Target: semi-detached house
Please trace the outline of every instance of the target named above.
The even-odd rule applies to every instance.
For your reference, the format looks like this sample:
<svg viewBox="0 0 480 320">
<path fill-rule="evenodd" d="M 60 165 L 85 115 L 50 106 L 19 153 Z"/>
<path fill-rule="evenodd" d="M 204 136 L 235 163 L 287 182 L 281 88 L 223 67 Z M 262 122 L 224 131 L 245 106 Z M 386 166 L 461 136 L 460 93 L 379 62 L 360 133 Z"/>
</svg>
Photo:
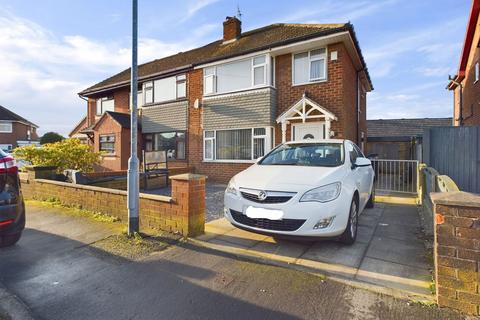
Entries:
<svg viewBox="0 0 480 320">
<path fill-rule="evenodd" d="M 373 88 L 352 24 L 275 24 L 242 33 L 240 20 L 228 16 L 223 25 L 223 39 L 192 50 L 149 62 L 139 66 L 139 91 L 141 150 L 167 150 L 170 166 L 190 166 L 195 172 L 208 175 L 209 179 L 225 181 L 251 164 L 281 142 L 311 138 L 345 138 L 357 142 L 362 149 L 366 146 L 366 96 Z M 126 170 L 129 153 L 129 134 L 130 70 L 125 70 L 81 92 L 80 95 L 88 100 L 87 117 L 71 134 L 85 134 L 96 150 L 105 152 L 102 164 L 103 170 Z"/>
</svg>

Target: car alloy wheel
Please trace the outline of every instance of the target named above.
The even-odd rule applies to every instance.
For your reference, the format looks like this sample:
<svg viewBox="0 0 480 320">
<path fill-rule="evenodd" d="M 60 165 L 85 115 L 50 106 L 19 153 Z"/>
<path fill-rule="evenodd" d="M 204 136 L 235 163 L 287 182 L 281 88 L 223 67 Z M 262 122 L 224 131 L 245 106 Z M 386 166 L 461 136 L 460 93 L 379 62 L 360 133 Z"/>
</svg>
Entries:
<svg viewBox="0 0 480 320">
<path fill-rule="evenodd" d="M 350 213 L 350 230 L 351 238 L 354 239 L 355 239 L 357 231 L 357 226 L 358 214 L 357 205 L 355 201 L 353 201 L 351 206 Z"/>
</svg>

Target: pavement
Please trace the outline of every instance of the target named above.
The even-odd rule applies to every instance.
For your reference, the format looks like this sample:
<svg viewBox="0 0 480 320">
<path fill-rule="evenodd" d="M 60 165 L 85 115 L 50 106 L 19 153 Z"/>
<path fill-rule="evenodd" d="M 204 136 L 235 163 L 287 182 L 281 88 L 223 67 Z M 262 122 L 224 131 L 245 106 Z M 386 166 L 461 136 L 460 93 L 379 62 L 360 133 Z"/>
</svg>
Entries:
<svg viewBox="0 0 480 320">
<path fill-rule="evenodd" d="M 298 242 L 275 239 L 271 237 L 241 230 L 233 227 L 225 218 L 206 223 L 206 234 L 195 239 L 197 243 L 216 250 L 286 265 L 311 272 L 325 274 L 346 283 L 399 297 L 404 297 L 429 302 L 435 301 L 431 291 L 433 261 L 430 252 L 426 250 L 425 241 L 421 232 L 417 207 L 408 205 L 397 205 L 377 203 L 375 208 L 365 210 L 359 218 L 358 238 L 354 245 L 348 246 L 335 241 Z"/>
<path fill-rule="evenodd" d="M 119 232 L 119 224 L 94 221 L 84 217 L 70 216 L 57 208 L 27 205 L 27 228 L 18 244 L 12 247 L 0 250 L 0 281 L 8 291 L 9 296 L 14 296 L 21 300 L 35 319 L 278 319 L 461 319 L 465 318 L 454 311 L 414 303 L 356 288 L 305 272 L 264 263 L 255 262 L 227 253 L 198 245 L 190 241 L 173 245 L 162 251 L 153 253 L 136 260 L 129 260 L 92 247 L 104 238 Z M 19 314 L 9 314 L 9 318 L 16 319 Z"/>
</svg>

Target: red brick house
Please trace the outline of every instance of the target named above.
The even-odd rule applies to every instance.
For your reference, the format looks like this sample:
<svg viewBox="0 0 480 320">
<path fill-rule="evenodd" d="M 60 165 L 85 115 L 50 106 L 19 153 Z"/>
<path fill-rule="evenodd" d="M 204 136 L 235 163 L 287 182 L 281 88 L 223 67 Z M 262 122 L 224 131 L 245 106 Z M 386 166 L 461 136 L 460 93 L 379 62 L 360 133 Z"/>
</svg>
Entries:
<svg viewBox="0 0 480 320">
<path fill-rule="evenodd" d="M 208 175 L 211 179 L 224 181 L 250 165 L 258 158 L 283 141 L 307 138 L 348 138 L 366 147 L 366 94 L 373 89 L 352 24 L 275 24 L 241 33 L 241 22 L 236 18 L 228 17 L 223 24 L 223 38 L 202 47 L 150 62 L 139 66 L 139 98 L 142 144 L 142 150 L 167 150 L 171 166 L 192 166 L 196 172 Z M 113 130 L 99 123 L 105 112 L 129 113 L 130 73 L 128 69 L 81 92 L 80 96 L 88 99 L 87 115 L 83 129 L 77 132 L 89 135 L 89 140 L 98 151 L 99 137 Z M 117 164 L 103 167 L 126 169 L 122 156 L 114 160 Z"/>
<path fill-rule="evenodd" d="M 37 134 L 38 126 L 15 113 L 0 105 L 0 149 L 9 152 L 19 146 L 31 144 L 39 144 L 39 138 Z"/>
<path fill-rule="evenodd" d="M 455 126 L 470 125 L 480 125 L 480 30 L 480 23 L 479 19 L 480 9 L 480 0 L 473 0 L 468 21 L 464 42 L 457 74 L 451 77 L 447 89 L 454 91 L 454 98 L 453 117 Z"/>
</svg>

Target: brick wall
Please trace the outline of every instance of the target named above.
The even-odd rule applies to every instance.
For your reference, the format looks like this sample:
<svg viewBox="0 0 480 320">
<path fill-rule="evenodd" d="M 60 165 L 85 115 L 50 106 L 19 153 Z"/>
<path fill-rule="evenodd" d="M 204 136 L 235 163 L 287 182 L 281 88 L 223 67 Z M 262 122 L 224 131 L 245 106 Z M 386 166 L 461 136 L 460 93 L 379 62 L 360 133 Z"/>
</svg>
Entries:
<svg viewBox="0 0 480 320">
<path fill-rule="evenodd" d="M 469 314 L 480 315 L 480 295 L 479 291 L 480 277 L 479 269 L 480 265 L 480 196 L 463 192 L 449 192 L 445 193 L 434 193 L 430 195 L 434 204 L 435 220 L 435 245 L 434 249 L 437 299 L 439 307 L 449 307 Z"/>
<path fill-rule="evenodd" d="M 204 233 L 205 215 L 205 177 L 198 175 L 184 174 L 171 177 L 172 189 L 172 196 L 170 197 L 156 195 L 140 194 L 139 214 L 140 218 L 140 227 L 180 233 L 185 236 L 195 236 Z M 65 205 L 78 207 L 90 211 L 98 212 L 119 218 L 123 222 L 128 222 L 127 199 L 127 192 L 125 191 L 90 186 L 74 185 L 67 183 L 41 179 L 37 179 L 33 170 L 26 177 L 22 174 L 22 189 L 25 199 L 45 200 L 56 199 Z"/>
<path fill-rule="evenodd" d="M 28 135 L 27 133 L 29 129 L 31 133 L 30 140 L 38 142 L 39 138 L 36 132 L 36 128 L 31 126 L 26 125 L 22 123 L 16 122 L 12 122 L 12 133 L 0 133 L 0 144 L 11 144 L 13 148 L 17 147 L 17 141 L 22 140 L 28 140 Z"/>
</svg>

